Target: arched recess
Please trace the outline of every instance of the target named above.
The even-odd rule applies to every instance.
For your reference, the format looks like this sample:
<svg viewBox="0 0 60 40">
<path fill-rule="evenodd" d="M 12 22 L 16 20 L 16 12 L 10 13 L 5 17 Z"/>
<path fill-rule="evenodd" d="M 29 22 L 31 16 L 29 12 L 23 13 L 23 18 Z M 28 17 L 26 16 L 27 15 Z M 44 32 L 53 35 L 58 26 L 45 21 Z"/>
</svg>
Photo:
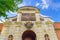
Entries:
<svg viewBox="0 0 60 40">
<path fill-rule="evenodd" d="M 50 39 L 48 34 L 46 34 L 44 35 L 45 39 L 46 40 L 50 40 Z"/>
<path fill-rule="evenodd" d="M 13 40 L 13 35 L 9 35 L 8 38 L 8 40 Z"/>
<path fill-rule="evenodd" d="M 36 40 L 36 36 L 35 32 L 34 32 L 31 30 L 25 30 L 27 31 L 23 32 L 22 36 L 22 40 Z"/>
</svg>

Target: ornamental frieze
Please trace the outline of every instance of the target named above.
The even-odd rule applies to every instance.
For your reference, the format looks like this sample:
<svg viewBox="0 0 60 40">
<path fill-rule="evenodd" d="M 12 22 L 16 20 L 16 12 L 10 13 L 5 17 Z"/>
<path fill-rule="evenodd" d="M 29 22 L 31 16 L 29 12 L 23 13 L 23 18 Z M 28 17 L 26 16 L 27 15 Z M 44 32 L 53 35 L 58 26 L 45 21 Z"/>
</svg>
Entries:
<svg viewBox="0 0 60 40">
<path fill-rule="evenodd" d="M 42 26 L 42 22 L 38 21 L 40 22 L 36 22 L 37 27 L 41 27 Z"/>
<path fill-rule="evenodd" d="M 21 27 L 22 23 L 23 22 L 14 22 L 14 25 L 16 25 L 16 27 Z"/>
<path fill-rule="evenodd" d="M 12 25 L 12 22 L 8 21 L 7 21 L 2 24 L 6 27 L 10 27 L 8 26 Z"/>
</svg>

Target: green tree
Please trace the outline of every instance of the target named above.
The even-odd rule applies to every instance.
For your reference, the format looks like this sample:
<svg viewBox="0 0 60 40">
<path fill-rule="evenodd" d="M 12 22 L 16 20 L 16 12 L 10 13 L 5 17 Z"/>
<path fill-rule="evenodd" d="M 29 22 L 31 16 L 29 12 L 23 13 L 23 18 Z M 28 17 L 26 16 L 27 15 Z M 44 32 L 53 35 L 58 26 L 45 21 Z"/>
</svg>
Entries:
<svg viewBox="0 0 60 40">
<path fill-rule="evenodd" d="M 0 0 L 0 17 L 2 17 L 2 16 L 6 18 L 7 18 L 7 16 L 6 12 L 11 11 L 13 12 L 17 10 L 18 9 L 17 4 L 21 3 L 23 1 L 21 0 Z"/>
</svg>

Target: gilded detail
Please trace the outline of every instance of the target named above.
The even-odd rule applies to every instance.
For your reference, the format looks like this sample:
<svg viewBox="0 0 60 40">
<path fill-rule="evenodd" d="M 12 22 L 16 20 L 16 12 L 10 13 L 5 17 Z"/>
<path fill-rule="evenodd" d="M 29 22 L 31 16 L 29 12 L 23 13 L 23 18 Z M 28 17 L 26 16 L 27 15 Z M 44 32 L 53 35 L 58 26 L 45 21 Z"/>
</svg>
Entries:
<svg viewBox="0 0 60 40">
<path fill-rule="evenodd" d="M 42 22 L 38 21 L 40 22 L 36 22 L 36 24 L 42 24 Z"/>
<path fill-rule="evenodd" d="M 41 27 L 42 26 L 42 22 L 38 21 L 40 22 L 36 22 L 37 26 L 37 27 Z"/>
<path fill-rule="evenodd" d="M 23 22 L 15 22 L 14 25 L 15 23 L 16 27 L 21 27 L 22 23 Z"/>
<path fill-rule="evenodd" d="M 12 23 L 9 21 L 7 21 L 3 23 L 5 27 L 9 27 Z"/>
<path fill-rule="evenodd" d="M 13 24 L 22 24 L 22 22 L 16 22 Z"/>
<path fill-rule="evenodd" d="M 53 22 L 49 21 L 47 21 L 46 24 L 48 25 L 49 24 L 53 24 Z"/>
</svg>

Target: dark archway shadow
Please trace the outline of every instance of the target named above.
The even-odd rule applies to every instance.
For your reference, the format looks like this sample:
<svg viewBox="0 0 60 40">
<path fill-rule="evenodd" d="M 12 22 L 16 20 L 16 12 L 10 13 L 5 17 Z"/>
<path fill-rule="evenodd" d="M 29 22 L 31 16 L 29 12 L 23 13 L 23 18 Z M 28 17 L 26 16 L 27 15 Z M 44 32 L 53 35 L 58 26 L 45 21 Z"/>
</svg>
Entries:
<svg viewBox="0 0 60 40">
<path fill-rule="evenodd" d="M 31 30 L 27 30 L 23 32 L 22 36 L 22 40 L 25 40 L 25 38 L 31 38 L 31 40 L 36 40 L 36 36 L 35 32 L 34 32 Z"/>
</svg>

